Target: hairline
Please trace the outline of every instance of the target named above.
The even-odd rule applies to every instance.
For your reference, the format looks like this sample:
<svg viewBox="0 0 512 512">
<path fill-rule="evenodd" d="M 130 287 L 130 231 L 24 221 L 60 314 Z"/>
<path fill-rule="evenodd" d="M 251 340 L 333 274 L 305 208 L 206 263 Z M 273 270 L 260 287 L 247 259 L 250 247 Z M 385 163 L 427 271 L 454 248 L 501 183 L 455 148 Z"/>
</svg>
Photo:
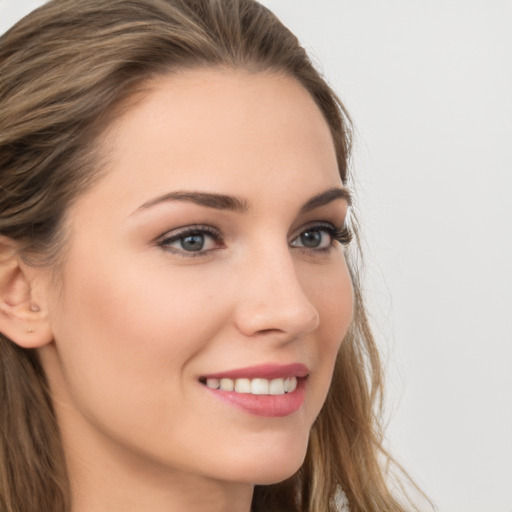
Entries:
<svg viewBox="0 0 512 512">
<path fill-rule="evenodd" d="M 87 167 L 88 175 L 85 181 L 71 198 L 57 223 L 54 235 L 42 250 L 21 249 L 22 257 L 30 266 L 46 267 L 50 269 L 50 277 L 52 285 L 62 287 L 62 283 L 60 278 L 70 244 L 71 231 L 69 227 L 69 213 L 74 203 L 97 184 L 108 174 L 109 158 L 113 150 L 105 144 L 109 135 L 130 111 L 143 102 L 154 92 L 164 80 L 190 72 L 203 70 L 278 76 L 292 80 L 306 92 L 313 101 L 327 125 L 334 145 L 334 135 L 328 119 L 312 93 L 299 78 L 286 68 L 264 63 L 248 61 L 242 64 L 230 63 L 197 62 L 188 64 L 183 63 L 165 66 L 160 71 L 154 71 L 146 77 L 142 77 L 127 86 L 105 111 L 95 118 L 85 129 L 89 134 L 87 142 L 79 151 L 79 157 Z M 52 245 L 52 249 L 48 253 L 48 245 Z"/>
</svg>

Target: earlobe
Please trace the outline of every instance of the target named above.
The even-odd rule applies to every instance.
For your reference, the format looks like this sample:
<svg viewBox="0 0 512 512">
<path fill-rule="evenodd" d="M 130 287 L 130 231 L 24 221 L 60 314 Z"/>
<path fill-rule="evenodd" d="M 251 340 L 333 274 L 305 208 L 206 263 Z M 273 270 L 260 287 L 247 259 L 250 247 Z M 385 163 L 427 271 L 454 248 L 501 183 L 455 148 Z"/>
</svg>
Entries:
<svg viewBox="0 0 512 512">
<path fill-rule="evenodd" d="M 29 268 L 21 259 L 17 251 L 16 243 L 5 237 L 0 237 L 0 331 L 13 342 L 24 348 L 35 348 L 43 346 L 52 340 L 52 336 L 46 313 L 43 307 L 33 295 L 33 275 L 29 272 Z"/>
</svg>

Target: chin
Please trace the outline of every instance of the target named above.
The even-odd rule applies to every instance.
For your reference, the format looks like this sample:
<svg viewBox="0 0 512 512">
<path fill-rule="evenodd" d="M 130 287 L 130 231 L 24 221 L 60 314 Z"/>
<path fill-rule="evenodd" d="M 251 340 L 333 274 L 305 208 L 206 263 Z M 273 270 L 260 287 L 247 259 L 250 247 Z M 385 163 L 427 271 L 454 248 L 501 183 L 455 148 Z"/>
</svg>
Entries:
<svg viewBox="0 0 512 512">
<path fill-rule="evenodd" d="M 277 467 L 267 468 L 267 471 L 263 471 L 255 477 L 253 476 L 251 483 L 255 485 L 268 485 L 277 484 L 291 477 L 299 470 L 303 463 L 303 459 L 297 464 L 287 464 Z"/>
<path fill-rule="evenodd" d="M 307 442 L 303 443 L 298 442 L 297 446 L 277 448 L 274 446 L 268 449 L 261 449 L 252 456 L 246 452 L 246 459 L 233 464 L 232 476 L 234 480 L 255 485 L 269 485 L 278 483 L 287 479 L 296 473 L 303 464 L 307 448 Z"/>
</svg>

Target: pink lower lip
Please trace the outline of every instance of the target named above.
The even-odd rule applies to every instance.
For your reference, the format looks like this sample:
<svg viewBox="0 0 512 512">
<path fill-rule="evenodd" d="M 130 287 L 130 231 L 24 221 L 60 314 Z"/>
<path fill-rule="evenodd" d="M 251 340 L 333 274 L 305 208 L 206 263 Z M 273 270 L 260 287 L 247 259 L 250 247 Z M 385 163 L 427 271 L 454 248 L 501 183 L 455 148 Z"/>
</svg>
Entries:
<svg viewBox="0 0 512 512">
<path fill-rule="evenodd" d="M 218 389 L 212 389 L 204 386 L 205 389 L 213 394 L 221 400 L 237 408 L 254 415 L 265 417 L 282 417 L 287 416 L 299 410 L 304 402 L 306 382 L 306 378 L 299 378 L 296 389 L 292 392 L 281 395 L 255 395 L 248 393 L 239 393 L 232 391 L 225 391 Z"/>
</svg>

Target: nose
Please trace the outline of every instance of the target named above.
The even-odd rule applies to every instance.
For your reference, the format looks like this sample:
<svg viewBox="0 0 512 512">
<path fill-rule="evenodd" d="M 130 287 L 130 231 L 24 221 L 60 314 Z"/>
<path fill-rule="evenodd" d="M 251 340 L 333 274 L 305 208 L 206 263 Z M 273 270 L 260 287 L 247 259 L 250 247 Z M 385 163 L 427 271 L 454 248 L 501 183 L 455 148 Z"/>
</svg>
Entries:
<svg viewBox="0 0 512 512">
<path fill-rule="evenodd" d="M 252 255 L 250 262 L 245 262 L 243 277 L 238 284 L 240 293 L 235 316 L 235 322 L 240 332 L 250 337 L 267 335 L 281 341 L 286 341 L 294 339 L 314 331 L 319 325 L 319 313 L 302 286 L 294 264 L 293 258 L 288 247 L 284 247 L 279 254 L 274 250 L 260 252 Z"/>
</svg>

